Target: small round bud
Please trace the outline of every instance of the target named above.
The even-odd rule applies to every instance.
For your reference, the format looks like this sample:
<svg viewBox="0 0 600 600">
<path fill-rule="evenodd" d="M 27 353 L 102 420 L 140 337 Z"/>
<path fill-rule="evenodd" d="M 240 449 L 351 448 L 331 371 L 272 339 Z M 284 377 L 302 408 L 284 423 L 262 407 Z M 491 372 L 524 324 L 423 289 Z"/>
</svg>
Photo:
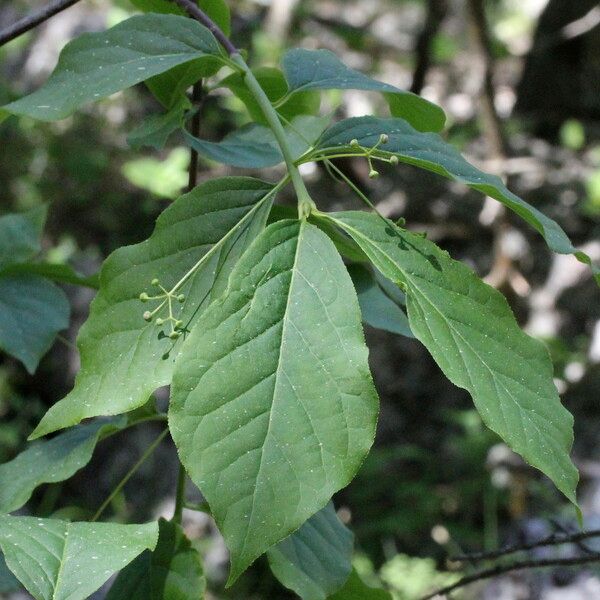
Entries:
<svg viewBox="0 0 600 600">
<path fill-rule="evenodd" d="M 152 319 L 152 313 L 149 311 L 145 311 L 143 314 L 143 316 L 144 320 L 149 321 L 153 320 Z"/>
<path fill-rule="evenodd" d="M 397 226 L 402 227 L 406 224 L 406 219 L 403 217 L 399 217 L 395 222 Z"/>
<path fill-rule="evenodd" d="M 162 326 L 164 323 L 164 319 L 160 318 L 159 317 L 156 321 L 156 325 L 158 326 Z"/>
<path fill-rule="evenodd" d="M 390 164 L 395 165 L 396 165 L 400 162 L 397 156 L 395 155 L 392 156 L 391 156 L 389 160 L 390 160 Z"/>
<path fill-rule="evenodd" d="M 181 303 L 183 303 L 184 302 L 186 297 L 185 296 L 184 294 L 180 294 L 177 296 L 177 300 Z"/>
<path fill-rule="evenodd" d="M 151 284 L 154 286 L 158 286 L 159 284 L 159 280 L 157 278 L 153 278 L 155 279 L 152 279 Z"/>
<path fill-rule="evenodd" d="M 357 139 L 355 138 L 350 141 L 350 146 L 355 147 L 359 147 L 359 143 Z"/>
<path fill-rule="evenodd" d="M 147 293 L 146 292 L 142 292 L 139 296 L 140 301 L 145 302 L 149 301 L 149 297 Z"/>
<path fill-rule="evenodd" d="M 181 334 L 182 333 L 175 331 L 173 331 L 169 334 L 169 338 L 173 340 L 175 340 L 179 338 Z"/>
<path fill-rule="evenodd" d="M 384 133 L 380 135 L 380 143 L 385 144 L 389 141 L 389 138 L 387 134 Z"/>
<path fill-rule="evenodd" d="M 369 176 L 369 178 L 373 179 L 379 176 L 379 172 L 374 169 L 371 169 L 368 176 Z"/>
<path fill-rule="evenodd" d="M 183 325 L 183 321 L 181 320 L 176 320 L 174 326 L 175 324 L 175 328 L 180 329 Z"/>
</svg>

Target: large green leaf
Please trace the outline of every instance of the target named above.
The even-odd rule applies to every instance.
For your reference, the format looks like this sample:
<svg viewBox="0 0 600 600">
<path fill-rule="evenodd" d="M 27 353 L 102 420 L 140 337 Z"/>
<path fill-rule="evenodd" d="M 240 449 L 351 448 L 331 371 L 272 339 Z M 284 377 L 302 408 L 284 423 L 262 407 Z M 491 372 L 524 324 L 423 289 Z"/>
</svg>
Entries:
<svg viewBox="0 0 600 600">
<path fill-rule="evenodd" d="M 382 287 L 369 269 L 360 264 L 351 264 L 348 269 L 355 287 L 362 314 L 362 318 L 365 323 L 373 327 L 409 337 L 414 337 L 410 329 L 407 316 L 399 305 Z"/>
<path fill-rule="evenodd" d="M 355 570 L 353 569 L 345 585 L 336 593 L 329 597 L 329 600 L 392 600 L 390 593 L 382 589 L 374 588 L 366 585 Z"/>
<path fill-rule="evenodd" d="M 46 216 L 46 206 L 40 206 L 27 212 L 8 214 L 0 217 L 0 270 L 10 265 L 28 260 L 34 257 L 41 249 L 40 241 Z"/>
<path fill-rule="evenodd" d="M 271 130 L 267 127 L 257 124 L 249 124 L 229 134 L 219 142 L 211 142 L 199 139 L 186 132 L 184 136 L 188 144 L 204 157 L 227 165 L 244 168 L 263 168 L 279 164 L 284 160 L 277 141 Z M 306 115 L 302 115 L 293 119 L 285 129 L 287 141 L 294 159 L 298 159 L 307 152 L 321 134 L 328 122 L 328 117 L 314 117 Z"/>
<path fill-rule="evenodd" d="M 543 235 L 549 247 L 555 252 L 567 254 L 573 253 L 582 261 L 590 264 L 589 258 L 574 248 L 567 236 L 557 223 L 508 190 L 500 178 L 483 172 L 468 163 L 456 149 L 444 141 L 439 135 L 432 133 L 420 133 L 404 120 L 395 118 L 387 119 L 367 116 L 343 120 L 325 131 L 318 143 L 314 154 L 336 154 L 342 151 L 352 153 L 359 151 L 351 146 L 351 140 L 357 140 L 360 145 L 367 148 L 377 144 L 382 133 L 388 136 L 388 142 L 380 145 L 378 149 L 382 155 L 395 155 L 401 161 L 436 173 L 467 185 L 499 201 L 520 216 Z M 306 158 L 311 161 L 312 155 Z"/>
<path fill-rule="evenodd" d="M 351 561 L 353 546 L 353 533 L 338 519 L 332 501 L 327 506 L 314 515 L 292 534 L 267 551 L 268 558 L 271 569 L 279 581 L 297 594 L 304 600 L 324 600 L 343 586 L 352 570 Z"/>
<path fill-rule="evenodd" d="M 163 148 L 171 134 L 182 127 L 184 123 L 184 117 L 189 104 L 184 99 L 171 108 L 166 112 L 152 115 L 141 122 L 127 137 L 127 141 L 130 146 L 136 149 L 146 146 L 159 150 Z"/>
<path fill-rule="evenodd" d="M 68 327 L 70 310 L 68 301 L 63 291 L 51 282 L 41 277 L 23 274 L 0 274 L 0 348 L 21 361 L 30 373 L 34 373 L 41 358 L 51 346 L 57 333 Z"/>
<path fill-rule="evenodd" d="M 315 226 L 299 221 L 279 221 L 269 226 L 255 241 L 233 270 L 226 293 L 203 314 L 186 342 L 174 373 L 169 418 L 171 432 L 187 472 L 204 495 L 232 553 L 231 582 L 262 553 L 301 526 L 311 516 L 326 505 L 333 493 L 350 482 L 372 443 L 377 415 L 377 397 L 369 372 L 357 298 L 349 276 L 331 241 Z"/>
<path fill-rule="evenodd" d="M 151 281 L 157 277 L 165 288 L 169 289 L 204 257 L 202 265 L 180 290 L 187 296 L 184 303 L 173 307 L 188 329 L 207 304 L 223 291 L 231 267 L 250 242 L 264 226 L 270 207 L 273 185 L 252 178 L 238 177 L 212 180 L 183 195 L 162 213 L 150 238 L 139 244 L 118 249 L 105 260 L 100 277 L 100 290 L 91 307 L 90 316 L 80 331 L 78 343 L 81 354 L 81 367 L 73 391 L 49 410 L 31 436 L 36 437 L 77 423 L 86 417 L 115 414 L 131 410 L 143 404 L 155 389 L 170 382 L 174 363 L 179 353 L 180 342 L 171 342 L 153 322 L 147 323 L 142 316 L 146 308 L 153 309 L 157 303 L 141 304 L 139 294 L 147 290 L 152 295 Z M 163 310 L 157 317 L 167 317 Z"/>
<path fill-rule="evenodd" d="M 180 526 L 176 523 L 160 519 L 158 542 L 153 552 L 146 552 L 142 554 L 121 571 L 107 595 L 106 600 L 198 600 L 203 597 L 206 584 L 199 553 L 193 547 Z"/>
<path fill-rule="evenodd" d="M 504 297 L 477 277 L 466 265 L 453 260 L 433 243 L 420 236 L 401 229 L 379 215 L 362 212 L 345 212 L 323 217 L 336 223 L 356 241 L 383 275 L 403 286 L 406 295 L 409 321 L 412 332 L 426 347 L 448 378 L 456 385 L 469 391 L 484 422 L 529 463 L 546 474 L 567 497 L 574 502 L 578 474 L 569 457 L 573 435 L 573 418 L 562 405 L 553 382 L 553 369 L 547 350 L 542 343 L 527 336 L 518 326 Z"/>
<path fill-rule="evenodd" d="M 320 95 L 318 91 L 307 91 L 295 93 L 285 100 L 288 89 L 288 85 L 283 72 L 279 69 L 271 67 L 261 67 L 253 70 L 253 74 L 271 102 L 277 104 L 277 111 L 284 119 L 288 121 L 299 115 L 317 115 L 320 105 Z M 262 110 L 256 99 L 247 86 L 242 75 L 236 72 L 222 80 L 219 85 L 230 89 L 245 105 L 253 121 L 261 124 L 268 125 Z M 281 104 L 277 103 L 281 100 Z"/>
<path fill-rule="evenodd" d="M 310 50 L 297 48 L 288 51 L 283 58 L 282 66 L 289 86 L 289 95 L 312 89 L 351 89 L 382 92 L 388 101 L 392 115 L 404 118 L 420 131 L 439 131 L 444 127 L 445 115 L 441 108 L 412 93 L 401 90 L 391 85 L 374 80 L 367 76 L 344 65 L 335 54 L 327 50 Z"/>
<path fill-rule="evenodd" d="M 127 525 L 108 523 L 67 522 L 58 520 L 29 517 L 0 516 L 0 545 L 9 568 L 36 600 L 84 600 L 95 591 L 116 571 L 122 568 L 146 549 L 153 549 L 156 544 L 158 533 L 157 522 L 140 525 Z"/>
<path fill-rule="evenodd" d="M 110 420 L 102 420 L 92 423 L 78 426 L 55 437 L 48 441 L 34 442 L 24 451 L 11 461 L 0 465 L 0 512 L 6 513 L 14 511 L 25 504 L 36 487 L 44 483 L 53 483 L 66 480 L 89 462 L 97 442 L 108 434 L 124 427 L 127 421 L 124 417 Z"/>
<path fill-rule="evenodd" d="M 212 64 L 221 54 L 218 44 L 209 30 L 193 19 L 174 15 L 147 14 L 134 16 L 103 32 L 85 34 L 67 44 L 61 53 L 56 69 L 44 86 L 30 95 L 2 107 L 8 113 L 26 115 L 45 121 L 57 120 L 67 116 L 86 103 L 100 99 L 164 72 L 174 67 L 200 58 Z"/>
</svg>

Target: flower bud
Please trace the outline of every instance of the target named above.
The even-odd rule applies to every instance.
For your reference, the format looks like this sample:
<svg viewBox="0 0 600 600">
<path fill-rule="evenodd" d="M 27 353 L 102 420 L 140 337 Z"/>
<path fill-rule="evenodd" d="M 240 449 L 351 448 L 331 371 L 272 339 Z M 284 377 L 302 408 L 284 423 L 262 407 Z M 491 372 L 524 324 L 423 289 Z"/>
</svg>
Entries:
<svg viewBox="0 0 600 600">
<path fill-rule="evenodd" d="M 157 278 L 153 278 L 155 279 L 152 279 L 151 284 L 154 286 L 158 286 L 159 284 L 159 280 Z"/>
<path fill-rule="evenodd" d="M 156 321 L 156 325 L 158 326 L 162 326 L 164 323 L 164 319 L 160 318 L 159 317 Z"/>
<path fill-rule="evenodd" d="M 149 311 L 145 311 L 143 314 L 143 316 L 144 320 L 149 321 L 153 320 L 152 319 L 152 313 Z"/>
<path fill-rule="evenodd" d="M 369 176 L 369 178 L 373 179 L 379 176 L 379 172 L 374 169 L 371 169 L 368 176 Z"/>
<path fill-rule="evenodd" d="M 384 133 L 380 135 L 380 143 L 385 144 L 389 141 L 389 138 L 387 134 Z"/>
<path fill-rule="evenodd" d="M 186 297 L 185 296 L 184 294 L 180 294 L 177 296 L 177 300 L 181 303 L 183 303 L 184 302 Z"/>
<path fill-rule="evenodd" d="M 140 301 L 145 302 L 149 301 L 149 297 L 147 293 L 146 292 L 142 292 L 139 296 Z"/>
<path fill-rule="evenodd" d="M 173 331 L 169 334 L 169 338 L 173 340 L 175 340 L 179 338 L 181 334 L 179 333 L 181 332 Z"/>
<path fill-rule="evenodd" d="M 357 139 L 355 138 L 350 141 L 350 146 L 355 147 L 359 147 L 359 143 Z"/>
<path fill-rule="evenodd" d="M 399 160 L 397 156 L 396 155 L 392 155 L 389 160 L 391 164 L 396 165 L 399 163 Z"/>
</svg>

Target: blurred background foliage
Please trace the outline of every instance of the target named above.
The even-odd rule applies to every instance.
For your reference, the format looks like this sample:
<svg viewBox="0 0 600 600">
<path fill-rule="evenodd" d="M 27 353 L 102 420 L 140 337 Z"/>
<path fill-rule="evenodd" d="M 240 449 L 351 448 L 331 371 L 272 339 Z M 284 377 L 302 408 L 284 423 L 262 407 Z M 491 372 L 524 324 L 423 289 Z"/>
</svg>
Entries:
<svg viewBox="0 0 600 600">
<path fill-rule="evenodd" d="M 475 163 L 508 179 L 509 187 L 555 219 L 594 259 L 600 256 L 600 6 L 595 0 L 538 0 L 232 0 L 232 35 L 238 46 L 247 47 L 252 65 L 276 65 L 283 51 L 291 46 L 331 48 L 348 64 L 395 85 L 412 90 L 443 106 L 449 118 L 445 136 Z M 523 464 L 483 426 L 467 395 L 446 381 L 417 341 L 367 328 L 371 361 L 382 402 L 377 443 L 355 481 L 335 498 L 340 515 L 356 532 L 356 568 L 367 582 L 384 584 L 398 600 L 410 600 L 457 577 L 448 555 L 532 538 L 576 525 L 573 513 L 547 481 Z M 600 521 L 600 302 L 589 273 L 571 257 L 550 256 L 541 240 L 521 223 L 471 191 L 405 165 L 383 170 L 380 179 L 369 181 L 366 163 L 348 160 L 339 166 L 367 192 L 385 216 L 406 218 L 408 227 L 424 232 L 506 294 L 522 326 L 547 342 L 554 360 L 556 382 L 565 404 L 575 417 L 575 459 L 583 474 L 580 495 L 587 526 Z M 139 86 L 51 125 L 14 117 L 0 126 L 0 213 L 24 210 L 47 202 L 50 207 L 43 249 L 48 262 L 68 263 L 84 274 L 94 274 L 112 249 L 146 239 L 158 214 L 186 185 L 189 153 L 175 135 L 164 150 L 132 150 L 125 139 L 142 119 L 160 110 L 147 88 Z M 73 344 L 93 294 L 90 290 L 66 286 L 73 312 L 71 323 L 32 377 L 15 361 L 0 356 L 0 462 L 16 455 L 43 412 L 69 390 L 79 364 Z M 127 0 L 85 0 L 0 50 L 0 104 L 34 89 L 48 76 L 63 45 L 75 35 L 115 24 L 136 10 Z M 156 434 L 150 426 L 133 434 L 119 435 L 100 445 L 92 462 L 70 481 L 39 489 L 27 509 L 42 516 L 58 512 L 76 519 L 91 514 Z M 209 518 L 186 510 L 186 529 L 205 556 L 211 598 L 265 599 L 293 597 L 271 577 L 263 559 L 229 591 L 224 591 L 227 554 Z M 176 472 L 174 449 L 166 442 L 132 479 L 112 505 L 114 520 L 149 518 L 172 512 Z M 569 572 L 526 573 L 473 587 L 457 598 L 600 598 L 600 580 L 591 568 Z M 215 141 L 249 120 L 243 104 L 222 87 L 203 101 L 200 135 Z M 318 167 L 307 165 L 304 173 L 318 205 L 327 208 L 358 206 L 346 189 Z M 320 109 L 340 117 L 385 112 L 377 96 L 349 91 L 325 95 Z M 7 0 L 0 5 L 0 29 L 39 4 L 31 0 Z M 227 173 L 226 167 L 201 160 L 199 181 Z M 11 587 L 0 572 L 0 593 Z M 168 393 L 160 389 L 156 399 L 164 405 Z M 288 191 L 281 201 L 293 202 Z"/>
</svg>

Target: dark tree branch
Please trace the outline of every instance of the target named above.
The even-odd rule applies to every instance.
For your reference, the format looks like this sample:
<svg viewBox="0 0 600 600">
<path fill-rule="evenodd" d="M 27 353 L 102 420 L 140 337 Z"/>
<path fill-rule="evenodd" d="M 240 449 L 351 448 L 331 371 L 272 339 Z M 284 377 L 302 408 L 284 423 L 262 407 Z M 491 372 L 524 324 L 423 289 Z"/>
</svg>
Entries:
<svg viewBox="0 0 600 600">
<path fill-rule="evenodd" d="M 507 573 L 520 570 L 561 566 L 566 567 L 579 565 L 594 562 L 600 562 L 600 553 L 592 555 L 588 555 L 580 557 L 562 558 L 519 561 L 504 565 L 498 565 L 489 569 L 479 571 L 470 575 L 463 577 L 455 583 L 439 589 L 434 592 L 422 597 L 421 600 L 431 600 L 437 597 L 441 597 L 455 590 L 475 582 L 491 578 Z"/>
<path fill-rule="evenodd" d="M 196 3 L 191 0 L 171 0 L 176 4 L 186 11 L 187 14 L 202 24 L 210 30 L 229 55 L 238 54 L 238 50 L 229 39 L 212 19 L 200 9 Z"/>
<path fill-rule="evenodd" d="M 0 31 L 0 47 L 49 19 L 53 16 L 78 2 L 80 0 L 53 0 L 36 12 L 21 19 L 12 25 Z"/>
<path fill-rule="evenodd" d="M 192 101 L 195 112 L 191 120 L 190 128 L 190 132 L 195 138 L 199 137 L 200 131 L 200 111 L 204 95 L 202 87 L 202 79 L 194 85 L 192 95 Z M 190 191 L 197 185 L 198 157 L 198 152 L 191 147 L 190 154 L 190 160 L 188 186 L 188 191 Z"/>
<path fill-rule="evenodd" d="M 479 552 L 451 557 L 450 561 L 467 561 L 472 562 L 499 558 L 511 554 L 532 550 L 542 547 L 566 544 L 579 544 L 584 540 L 596 537 L 600 537 L 600 530 L 591 530 L 593 531 L 570 533 L 572 534 L 560 533 L 554 533 L 540 540 L 531 543 L 511 546 L 491 551 L 483 552 Z M 591 551 L 587 547 L 586 552 Z M 599 553 L 594 553 L 596 557 Z"/>
</svg>

